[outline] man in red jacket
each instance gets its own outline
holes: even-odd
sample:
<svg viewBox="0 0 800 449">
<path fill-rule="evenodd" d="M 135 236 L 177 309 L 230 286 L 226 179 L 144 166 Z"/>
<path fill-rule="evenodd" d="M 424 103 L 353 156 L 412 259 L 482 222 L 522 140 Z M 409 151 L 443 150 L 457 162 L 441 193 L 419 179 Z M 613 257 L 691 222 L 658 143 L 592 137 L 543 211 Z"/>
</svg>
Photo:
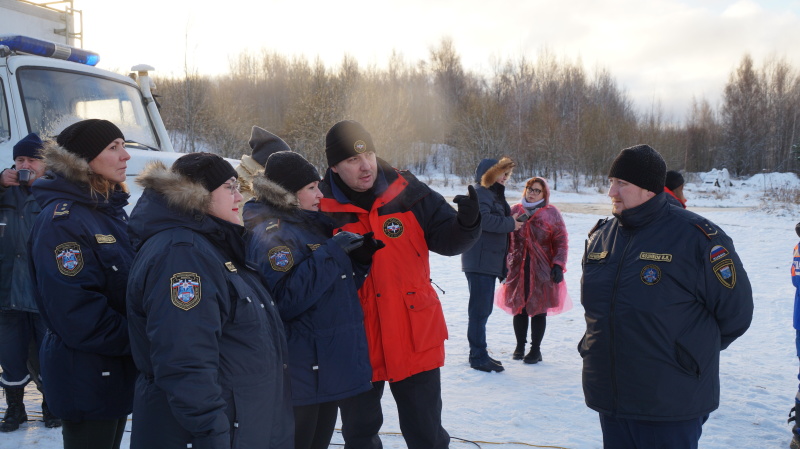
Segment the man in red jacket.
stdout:
<svg viewBox="0 0 800 449">
<path fill-rule="evenodd" d="M 457 195 L 458 213 L 441 196 L 408 172 L 397 170 L 376 156 L 372 137 L 359 122 L 346 120 L 335 124 L 326 134 L 326 155 L 329 168 L 320 187 L 325 196 L 319 206 L 335 220 L 338 228 L 361 234 L 372 232 L 387 245 L 374 255 L 370 273 L 359 291 L 373 372 L 373 389 L 339 403 L 346 449 L 378 449 L 383 446 L 378 435 L 383 419 L 380 401 L 387 380 L 397 405 L 400 427 L 409 449 L 440 449 L 449 447 L 449 436 L 441 424 L 442 409 L 440 371 L 445 355 L 444 341 L 448 335 L 441 304 L 431 284 L 428 250 L 449 256 L 463 253 L 479 238 L 481 229 L 477 195 L 470 185 L 468 195 Z"/>
</svg>

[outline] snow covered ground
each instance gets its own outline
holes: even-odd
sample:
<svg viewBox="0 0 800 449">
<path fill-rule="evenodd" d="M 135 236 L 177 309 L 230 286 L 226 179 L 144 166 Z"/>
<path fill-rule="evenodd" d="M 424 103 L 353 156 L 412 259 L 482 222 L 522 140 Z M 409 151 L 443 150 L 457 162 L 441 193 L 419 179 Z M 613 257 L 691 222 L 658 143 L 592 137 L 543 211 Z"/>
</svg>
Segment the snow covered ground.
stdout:
<svg viewBox="0 0 800 449">
<path fill-rule="evenodd" d="M 467 323 L 467 283 L 460 269 L 460 258 L 431 255 L 432 280 L 446 292 L 441 297 L 451 338 L 446 343 L 447 360 L 442 372 L 444 425 L 454 439 L 450 447 L 506 447 L 510 449 L 532 447 L 583 449 L 602 448 L 601 435 L 597 414 L 585 406 L 581 385 L 581 360 L 576 349 L 585 327 L 579 295 L 580 263 L 585 235 L 598 219 L 608 215 L 610 205 L 602 213 L 593 212 L 598 207 L 585 209 L 590 213 L 564 212 L 570 238 L 569 260 L 565 277 L 575 307 L 567 313 L 550 318 L 542 349 L 544 361 L 533 366 L 510 360 L 515 343 L 510 316 L 496 308 L 487 325 L 487 339 L 492 356 L 502 361 L 506 369 L 503 373 L 482 373 L 468 366 Z M 695 209 L 725 230 L 732 237 L 752 283 L 755 306 L 754 320 L 748 332 L 721 354 L 721 404 L 704 426 L 700 447 L 706 449 L 757 448 L 787 448 L 791 437 L 786 418 L 797 389 L 798 362 L 795 355 L 792 322 L 794 290 L 789 277 L 793 246 L 799 241 L 793 229 L 800 216 L 795 206 L 764 199 L 764 191 L 789 197 L 800 185 L 794 175 L 770 174 L 735 182 L 729 193 L 703 192 L 698 184 L 687 184 L 690 210 Z M 0 449 L 25 447 L 46 449 L 61 448 L 60 430 L 45 429 L 41 421 L 32 421 L 14 433 L 0 434 Z M 550 200 L 564 209 L 581 210 L 576 204 L 609 204 L 607 198 L 595 188 L 585 188 L 582 193 L 554 191 Z M 406 447 L 400 434 L 395 406 L 388 387 L 384 397 L 384 448 L 401 449 Z M 435 181 L 433 186 L 447 197 L 467 191 L 463 184 L 443 186 Z M 31 386 L 25 399 L 30 411 L 39 412 L 39 399 Z M 508 185 L 508 201 L 516 202 L 522 182 Z M 332 446 L 343 444 L 340 433 L 335 433 Z M 127 448 L 129 432 L 122 443 Z"/>
</svg>

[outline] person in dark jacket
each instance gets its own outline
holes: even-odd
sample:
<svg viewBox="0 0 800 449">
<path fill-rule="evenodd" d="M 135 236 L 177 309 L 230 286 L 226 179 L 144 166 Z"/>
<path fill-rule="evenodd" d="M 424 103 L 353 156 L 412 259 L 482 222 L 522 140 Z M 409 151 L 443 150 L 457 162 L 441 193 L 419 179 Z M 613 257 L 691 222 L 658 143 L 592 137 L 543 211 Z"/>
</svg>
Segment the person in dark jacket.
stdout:
<svg viewBox="0 0 800 449">
<path fill-rule="evenodd" d="M 515 164 L 510 158 L 504 157 L 500 160 L 487 158 L 480 162 L 475 173 L 475 188 L 480 206 L 481 220 L 481 237 L 473 246 L 461 255 L 462 269 L 467 279 L 469 291 L 468 320 L 469 364 L 474 369 L 486 372 L 502 372 L 504 369 L 501 362 L 489 356 L 487 349 L 486 334 L 486 324 L 493 308 L 496 279 L 502 280 L 506 277 L 507 271 L 505 258 L 508 249 L 510 233 L 518 229 L 523 225 L 510 212 L 510 207 L 505 199 L 505 184 L 512 174 Z"/>
<path fill-rule="evenodd" d="M 683 176 L 678 171 L 672 170 L 668 170 L 666 176 L 664 190 L 668 202 L 677 206 L 685 209 L 687 200 L 684 195 L 683 190 L 685 183 Z"/>
<path fill-rule="evenodd" d="M 176 160 L 169 170 L 160 162 L 150 163 L 136 180 L 145 190 L 131 214 L 129 232 L 137 253 L 131 269 L 128 288 L 128 311 L 132 351 L 139 373 L 136 383 L 131 448 L 201 448 L 205 449 L 258 448 L 291 449 L 293 440 L 293 428 L 286 363 L 287 347 L 277 308 L 257 272 L 245 263 L 245 228 L 240 224 L 239 207 L 242 198 L 235 170 L 224 158 L 210 153 L 190 153 Z"/>
<path fill-rule="evenodd" d="M 128 415 L 131 411 L 136 370 L 130 352 L 125 305 L 126 284 L 133 251 L 127 236 L 127 215 L 123 209 L 129 198 L 125 185 L 127 161 L 131 158 L 125 149 L 124 136 L 117 126 L 107 120 L 87 119 L 68 126 L 53 140 L 45 142 L 43 149 L 47 172 L 32 185 L 33 194 L 42 209 L 34 224 L 28 243 L 31 275 L 38 309 L 48 330 L 40 349 L 41 374 L 49 408 L 63 423 L 62 433 L 65 448 L 119 448 Z"/>
<path fill-rule="evenodd" d="M 0 428 L 0 432 L 10 432 L 18 429 L 28 418 L 23 400 L 25 387 L 32 379 L 40 386 L 38 352 L 45 333 L 45 328 L 38 313 L 28 267 L 28 254 L 26 244 L 32 226 L 41 209 L 31 193 L 31 185 L 35 179 L 44 175 L 44 162 L 40 153 L 42 142 L 36 133 L 31 133 L 13 146 L 14 167 L 0 172 L 0 366 L 2 370 L 0 382 L 5 392 L 7 407 Z M 61 421 L 50 412 L 45 398 L 42 399 L 42 414 L 47 428 L 61 427 Z"/>
<path fill-rule="evenodd" d="M 368 276 L 358 293 L 365 316 L 365 325 L 372 369 L 373 389 L 340 402 L 343 438 L 347 447 L 370 448 L 383 447 L 378 434 L 383 422 L 381 398 L 387 380 L 397 405 L 401 431 L 409 449 L 439 449 L 448 447 L 450 437 L 440 422 L 442 409 L 440 367 L 444 365 L 444 341 L 448 335 L 441 304 L 431 284 L 428 250 L 445 255 L 457 255 L 468 249 L 480 236 L 481 220 L 477 196 L 473 187 L 468 187 L 469 196 L 460 195 L 452 200 L 458 204 L 458 212 L 439 195 L 407 171 L 396 170 L 376 156 L 372 137 L 359 122 L 345 120 L 333 125 L 326 135 L 326 155 L 329 168 L 320 186 L 324 195 L 319 208 L 333 218 L 337 228 L 363 235 L 373 231 L 387 246 L 376 253 Z"/>
<path fill-rule="evenodd" d="M 251 132 L 251 136 L 248 142 L 251 152 L 249 155 L 245 154 L 241 157 L 240 162 L 236 167 L 243 197 L 243 204 L 252 199 L 252 182 L 254 178 L 264 171 L 264 167 L 267 160 L 270 155 L 276 152 L 283 151 L 292 151 L 287 143 L 278 136 L 258 126 L 253 126 Z"/>
<path fill-rule="evenodd" d="M 383 244 L 372 238 L 366 244 L 363 236 L 344 231 L 335 235 L 332 221 L 318 210 L 322 194 L 318 187 L 320 177 L 315 167 L 297 153 L 284 151 L 275 153 L 267 159 L 265 173 L 253 179 L 255 200 L 246 203 L 244 209 L 245 227 L 253 234 L 246 253 L 250 264 L 258 267 L 263 279 L 274 294 L 287 334 L 289 350 L 289 371 L 291 379 L 295 421 L 295 449 L 328 449 L 335 426 L 338 412 L 337 401 L 371 389 L 371 369 L 362 312 L 357 292 L 365 278 L 373 254 Z"/>
<path fill-rule="evenodd" d="M 796 355 L 800 360 L 800 242 L 794 246 L 792 266 L 790 270 L 792 282 L 795 288 L 795 294 L 793 312 L 793 326 L 795 330 L 795 337 Z M 800 385 L 798 385 L 798 390 L 795 396 L 793 407 L 790 409 L 788 423 L 792 425 L 792 440 L 790 443 L 790 449 L 800 449 L 800 427 L 798 427 L 797 412 L 800 411 Z M 800 237 L 800 223 L 797 223 L 795 227 L 796 234 Z M 797 379 L 800 380 L 800 372 Z"/>
<path fill-rule="evenodd" d="M 660 154 L 645 144 L 621 150 L 609 172 L 613 219 L 600 220 L 590 232 L 582 262 L 583 270 L 581 292 L 587 328 L 577 348 L 583 359 L 583 388 L 587 406 L 599 413 L 605 448 L 651 448 L 654 440 L 659 442 L 658 448 L 696 448 L 706 419 L 719 405 L 719 353 L 747 331 L 752 319 L 753 301 L 749 280 L 731 240 L 717 225 L 691 212 L 669 205 L 663 192 L 666 166 Z"/>
</svg>

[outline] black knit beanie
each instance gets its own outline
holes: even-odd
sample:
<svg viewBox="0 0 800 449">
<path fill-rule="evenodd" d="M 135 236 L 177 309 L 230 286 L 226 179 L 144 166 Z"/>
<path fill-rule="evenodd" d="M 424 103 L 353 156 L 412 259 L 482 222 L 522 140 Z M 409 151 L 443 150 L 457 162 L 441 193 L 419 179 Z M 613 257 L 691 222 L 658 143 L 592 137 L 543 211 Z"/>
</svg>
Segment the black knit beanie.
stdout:
<svg viewBox="0 0 800 449">
<path fill-rule="evenodd" d="M 22 139 L 13 146 L 13 160 L 15 160 L 19 157 L 22 156 L 31 158 L 42 159 L 40 152 L 43 146 L 43 143 L 40 138 L 36 133 L 31 133 Z"/>
<path fill-rule="evenodd" d="M 57 143 L 68 151 L 79 156 L 89 162 L 99 155 L 111 142 L 118 138 L 125 139 L 120 129 L 110 121 L 98 119 L 89 119 L 77 122 L 65 128 L 56 138 Z"/>
<path fill-rule="evenodd" d="M 624 180 L 637 186 L 657 194 L 663 192 L 666 175 L 666 165 L 661 155 L 655 150 L 647 145 L 639 145 L 623 149 L 613 162 L 608 177 L 612 177 Z"/>
<path fill-rule="evenodd" d="M 673 191 L 681 186 L 685 183 L 683 176 L 677 171 L 673 170 L 668 170 L 666 176 L 665 187 Z"/>
<path fill-rule="evenodd" d="M 326 155 L 328 166 L 331 167 L 348 158 L 370 151 L 375 151 L 372 137 L 360 123 L 350 120 L 345 120 L 337 123 L 330 128 L 326 135 Z"/>
<path fill-rule="evenodd" d="M 209 192 L 213 192 L 232 177 L 238 178 L 238 174 L 229 162 L 220 156 L 212 153 L 202 152 L 190 153 L 180 157 L 173 164 L 171 170 L 187 177 L 193 181 L 198 182 L 204 186 Z"/>
<path fill-rule="evenodd" d="M 295 193 L 307 185 L 316 181 L 320 181 L 320 176 L 316 168 L 304 158 L 300 154 L 289 151 L 282 151 L 271 154 L 267 160 L 265 168 L 264 176 L 268 179 L 278 184 L 290 192 Z"/>
<path fill-rule="evenodd" d="M 251 157 L 262 166 L 265 166 L 267 160 L 271 154 L 281 151 L 292 151 L 287 143 L 279 137 L 257 126 L 253 126 L 250 139 L 248 143 L 252 150 Z"/>
</svg>

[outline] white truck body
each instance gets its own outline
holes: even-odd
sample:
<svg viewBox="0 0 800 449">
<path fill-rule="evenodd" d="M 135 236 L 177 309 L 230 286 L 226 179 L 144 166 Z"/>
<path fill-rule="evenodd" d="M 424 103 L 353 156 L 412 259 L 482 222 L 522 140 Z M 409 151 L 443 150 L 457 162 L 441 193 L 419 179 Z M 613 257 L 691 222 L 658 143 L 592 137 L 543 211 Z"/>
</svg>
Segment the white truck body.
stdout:
<svg viewBox="0 0 800 449">
<path fill-rule="evenodd" d="M 127 177 L 132 196 L 129 212 L 142 190 L 132 181 L 150 160 L 161 160 L 168 166 L 182 154 L 174 152 L 151 91 L 152 83 L 148 72 L 154 68 L 144 65 L 133 66 L 134 77 L 121 75 L 78 62 L 30 54 L 26 51 L 14 51 L 11 36 L 18 35 L 62 44 L 70 39 L 72 25 L 65 25 L 64 21 L 70 22 L 69 14 L 34 5 L 27 2 L 14 0 L 0 0 L 0 167 L 9 167 L 13 165 L 12 154 L 13 145 L 31 132 L 36 132 L 43 140 L 57 136 L 65 127 L 80 120 L 92 118 L 106 119 L 116 124 L 123 132 L 131 159 L 128 163 Z M 83 50 L 57 47 L 60 58 L 69 53 L 75 54 Z M 67 30 L 61 41 L 57 41 L 61 29 Z M 30 36 L 32 31 L 40 32 L 45 36 Z M 228 159 L 235 165 L 238 161 Z M 3 38 L 7 39 L 5 48 Z"/>
</svg>

